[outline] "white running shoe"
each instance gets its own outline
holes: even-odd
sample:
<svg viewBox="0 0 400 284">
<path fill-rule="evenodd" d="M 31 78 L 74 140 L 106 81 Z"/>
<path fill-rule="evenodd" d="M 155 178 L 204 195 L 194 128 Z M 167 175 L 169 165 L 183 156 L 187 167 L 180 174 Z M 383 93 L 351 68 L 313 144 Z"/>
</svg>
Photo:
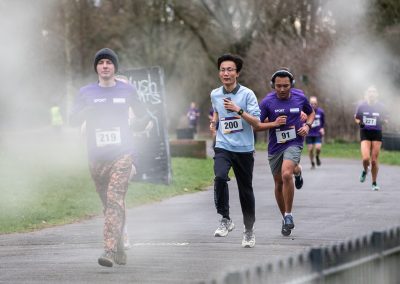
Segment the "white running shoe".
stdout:
<svg viewBox="0 0 400 284">
<path fill-rule="evenodd" d="M 245 229 L 244 233 L 243 234 L 242 247 L 245 248 L 251 248 L 255 246 L 255 239 L 254 230 L 252 229 Z"/>
<path fill-rule="evenodd" d="M 226 218 L 222 218 L 219 225 L 214 234 L 215 237 L 223 237 L 227 236 L 229 232 L 233 230 L 235 226 L 231 219 L 230 220 Z"/>
<path fill-rule="evenodd" d="M 372 184 L 372 188 L 370 188 L 374 191 L 376 191 L 380 190 L 380 187 L 376 184 Z"/>
</svg>

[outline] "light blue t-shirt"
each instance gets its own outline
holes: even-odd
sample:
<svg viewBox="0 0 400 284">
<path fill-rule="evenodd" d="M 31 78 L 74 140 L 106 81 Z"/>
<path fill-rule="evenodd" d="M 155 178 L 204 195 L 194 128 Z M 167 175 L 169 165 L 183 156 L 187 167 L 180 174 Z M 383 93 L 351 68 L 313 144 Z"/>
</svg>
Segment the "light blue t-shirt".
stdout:
<svg viewBox="0 0 400 284">
<path fill-rule="evenodd" d="M 217 131 L 215 147 L 234 152 L 250 152 L 254 151 L 254 136 L 252 126 L 239 115 L 235 112 L 228 111 L 224 108 L 223 99 L 225 98 L 229 98 L 246 112 L 260 119 L 260 110 L 257 99 L 253 91 L 248 88 L 238 84 L 232 92 L 228 93 L 222 86 L 216 89 L 211 92 L 211 100 L 214 111 L 218 113 L 219 121 L 219 126 Z"/>
</svg>

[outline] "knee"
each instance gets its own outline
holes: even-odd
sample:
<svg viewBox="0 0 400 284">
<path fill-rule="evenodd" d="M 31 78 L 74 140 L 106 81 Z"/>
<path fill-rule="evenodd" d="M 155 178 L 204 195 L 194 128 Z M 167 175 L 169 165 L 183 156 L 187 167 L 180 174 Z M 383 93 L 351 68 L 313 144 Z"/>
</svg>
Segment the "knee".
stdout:
<svg viewBox="0 0 400 284">
<path fill-rule="evenodd" d="M 370 158 L 368 157 L 364 157 L 366 158 L 362 158 L 364 159 L 362 160 L 364 164 L 369 164 L 370 160 Z"/>
<path fill-rule="evenodd" d="M 290 179 L 292 179 L 293 173 L 290 171 L 283 171 L 282 174 L 282 180 L 286 181 Z"/>
<path fill-rule="evenodd" d="M 378 165 L 378 161 L 376 159 L 372 159 L 374 160 L 371 160 L 371 166 L 373 167 L 377 167 Z"/>
</svg>

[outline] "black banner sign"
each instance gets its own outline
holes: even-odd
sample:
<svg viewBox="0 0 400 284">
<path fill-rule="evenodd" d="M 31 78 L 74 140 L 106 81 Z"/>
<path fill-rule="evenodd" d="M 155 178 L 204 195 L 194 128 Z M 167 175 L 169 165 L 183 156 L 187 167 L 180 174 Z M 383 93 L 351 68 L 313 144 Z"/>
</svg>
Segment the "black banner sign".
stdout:
<svg viewBox="0 0 400 284">
<path fill-rule="evenodd" d="M 152 121 L 147 125 L 145 129 L 141 131 L 134 132 L 135 147 L 137 155 L 135 164 L 137 172 L 134 180 L 158 183 L 162 183 L 169 184 L 172 180 L 172 175 L 170 153 L 167 127 L 166 122 L 166 114 L 165 91 L 163 77 L 163 72 L 162 67 L 152 67 L 126 70 L 123 75 L 127 76 L 131 84 L 135 86 L 138 92 L 140 100 L 146 104 L 146 110 Z"/>
</svg>

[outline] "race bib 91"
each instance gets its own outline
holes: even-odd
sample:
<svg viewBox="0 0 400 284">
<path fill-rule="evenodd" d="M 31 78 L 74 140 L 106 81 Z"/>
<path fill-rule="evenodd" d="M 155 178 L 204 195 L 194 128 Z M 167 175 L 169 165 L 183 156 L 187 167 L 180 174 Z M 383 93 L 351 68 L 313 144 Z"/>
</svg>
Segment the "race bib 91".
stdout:
<svg viewBox="0 0 400 284">
<path fill-rule="evenodd" d="M 289 128 L 291 129 L 283 130 L 276 130 L 276 133 L 277 143 L 284 143 L 288 141 L 292 140 L 296 138 L 296 133 L 295 128 Z"/>
<path fill-rule="evenodd" d="M 113 128 L 108 130 L 96 129 L 96 143 L 97 147 L 102 147 L 112 145 L 117 145 L 121 144 L 121 140 L 120 129 L 119 127 L 115 127 Z"/>
<path fill-rule="evenodd" d="M 220 126 L 224 134 L 229 134 L 237 132 L 243 131 L 243 127 L 242 120 L 240 116 L 236 116 L 232 117 L 228 117 L 222 118 L 220 120 Z"/>
</svg>

